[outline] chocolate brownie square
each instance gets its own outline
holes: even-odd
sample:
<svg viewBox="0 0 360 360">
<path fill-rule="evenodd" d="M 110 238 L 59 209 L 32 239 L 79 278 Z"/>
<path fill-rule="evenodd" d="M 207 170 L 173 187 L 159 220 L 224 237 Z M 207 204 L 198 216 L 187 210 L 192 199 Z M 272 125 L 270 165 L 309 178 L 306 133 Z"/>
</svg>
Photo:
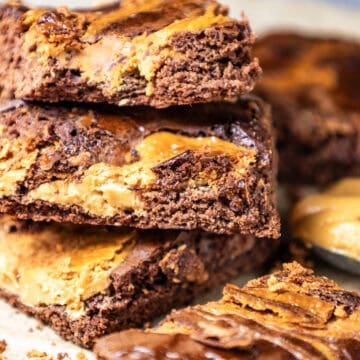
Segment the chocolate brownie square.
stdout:
<svg viewBox="0 0 360 360">
<path fill-rule="evenodd" d="M 254 52 L 261 60 L 264 71 L 263 79 L 256 88 L 256 93 L 272 105 L 274 124 L 277 131 L 280 165 L 279 172 L 281 181 L 294 184 L 324 185 L 344 176 L 360 176 L 360 42 L 343 39 L 312 37 L 290 33 L 280 33 L 267 35 L 257 43 Z"/>
<path fill-rule="evenodd" d="M 0 212 L 15 215 L 19 218 L 46 221 L 70 222 L 83 224 L 126 226 L 147 229 L 155 228 L 192 230 L 197 229 L 224 234 L 236 233 L 275 238 L 279 236 L 279 220 L 276 208 L 274 178 L 276 174 L 276 163 L 274 159 L 271 119 L 268 107 L 255 97 L 243 97 L 236 103 L 217 103 L 186 107 L 175 107 L 160 111 L 149 108 L 96 108 L 31 104 L 20 101 L 5 102 L 0 109 Z"/>
<path fill-rule="evenodd" d="M 254 37 L 247 20 L 234 20 L 227 16 L 227 8 L 212 0 L 125 0 L 117 7 L 79 12 L 70 11 L 64 7 L 56 9 L 28 9 L 23 6 L 4 6 L 0 8 L 0 46 L 3 54 L 0 64 L 0 85 L 5 95 L 30 100 L 38 100 L 52 102 L 64 101 L 91 102 L 105 102 L 120 105 L 150 105 L 158 108 L 233 98 L 251 91 L 261 72 L 258 62 L 251 54 Z"/>
<path fill-rule="evenodd" d="M 51 327 L 65 338 L 85 347 L 91 347 L 95 338 L 114 331 L 142 325 L 173 308 L 189 303 L 197 296 L 232 277 L 261 265 L 269 256 L 276 243 L 270 240 L 238 235 L 216 235 L 195 231 L 191 232 L 171 231 L 137 231 L 133 229 L 102 227 L 67 224 L 23 222 L 4 216 L 0 222 L 0 296 L 24 312 L 34 316 Z"/>
</svg>

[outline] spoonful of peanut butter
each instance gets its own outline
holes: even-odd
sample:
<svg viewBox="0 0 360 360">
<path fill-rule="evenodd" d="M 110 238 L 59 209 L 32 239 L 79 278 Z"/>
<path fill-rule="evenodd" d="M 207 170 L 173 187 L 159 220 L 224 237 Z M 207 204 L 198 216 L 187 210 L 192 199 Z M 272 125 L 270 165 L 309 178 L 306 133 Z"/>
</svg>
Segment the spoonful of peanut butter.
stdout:
<svg viewBox="0 0 360 360">
<path fill-rule="evenodd" d="M 336 266 L 348 271 L 355 273 L 360 274 L 360 178 L 346 178 L 336 183 L 321 193 L 309 196 L 301 200 L 294 208 L 291 215 L 290 223 L 293 236 L 302 240 L 317 253 L 326 260 Z"/>
</svg>

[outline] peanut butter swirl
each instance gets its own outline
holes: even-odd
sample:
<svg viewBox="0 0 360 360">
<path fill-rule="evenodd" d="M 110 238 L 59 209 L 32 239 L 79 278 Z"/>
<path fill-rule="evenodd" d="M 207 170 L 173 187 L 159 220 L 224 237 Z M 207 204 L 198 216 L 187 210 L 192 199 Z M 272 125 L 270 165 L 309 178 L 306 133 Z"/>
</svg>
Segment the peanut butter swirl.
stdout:
<svg viewBox="0 0 360 360">
<path fill-rule="evenodd" d="M 339 253 L 351 258 L 360 260 L 360 179 L 354 178 L 347 178 L 338 182 L 321 193 L 307 197 L 300 201 L 295 207 L 292 213 L 291 220 L 291 225 L 294 236 L 303 240 L 309 246 L 319 246 L 334 252 Z"/>
<path fill-rule="evenodd" d="M 184 334 L 201 343 L 223 349 L 232 349 L 247 350 L 252 349 L 262 343 L 268 343 L 276 345 L 288 353 L 286 359 L 309 360 L 357 360 L 360 353 L 360 295 L 355 293 L 342 290 L 332 281 L 323 277 L 316 277 L 311 270 L 304 269 L 298 263 L 284 264 L 284 270 L 250 282 L 242 289 L 232 285 L 226 286 L 222 300 L 173 312 L 156 331 L 160 333 L 173 334 Z M 272 359 L 277 357 L 268 357 Z"/>
<path fill-rule="evenodd" d="M 84 312 L 84 302 L 98 293 L 106 293 L 111 283 L 110 275 L 112 271 L 124 261 L 127 255 L 136 245 L 138 238 L 136 231 L 108 231 L 104 228 L 91 229 L 80 228 L 64 224 L 60 226 L 53 224 L 38 231 L 34 230 L 18 229 L 19 224 L 8 217 L 3 217 L 0 221 L 0 288 L 11 293 L 17 294 L 22 303 L 28 306 L 55 305 L 65 306 L 68 314 L 72 320 L 79 318 Z"/>
<path fill-rule="evenodd" d="M 155 82 L 156 74 L 164 65 L 167 60 L 175 57 L 184 62 L 188 54 L 183 53 L 173 46 L 172 40 L 180 33 L 203 31 L 208 28 L 232 24 L 233 20 L 226 16 L 226 8 L 211 0 L 203 1 L 190 0 L 180 1 L 157 0 L 147 1 L 122 1 L 119 8 L 105 11 L 72 12 L 64 7 L 53 10 L 29 10 L 22 16 L 22 25 L 25 30 L 24 43 L 26 48 L 35 49 L 29 52 L 29 57 L 35 59 L 45 68 L 50 68 L 49 59 L 56 59 L 57 67 L 69 69 L 75 74 L 80 74 L 81 80 L 93 85 L 100 83 L 104 84 L 103 95 L 110 98 L 128 87 L 127 81 L 129 74 L 139 76 L 146 82 L 145 95 L 152 96 L 156 86 Z M 121 99 L 117 105 L 126 105 L 131 100 Z"/>
</svg>

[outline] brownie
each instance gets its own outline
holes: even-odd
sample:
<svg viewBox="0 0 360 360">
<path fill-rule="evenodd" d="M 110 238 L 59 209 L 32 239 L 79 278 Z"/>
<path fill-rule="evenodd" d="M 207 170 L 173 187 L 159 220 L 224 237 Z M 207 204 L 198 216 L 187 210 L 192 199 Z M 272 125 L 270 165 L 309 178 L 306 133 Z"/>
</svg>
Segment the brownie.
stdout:
<svg viewBox="0 0 360 360">
<path fill-rule="evenodd" d="M 99 225 L 118 225 L 142 228 L 181 229 L 189 230 L 200 228 L 213 233 L 239 233 L 261 237 L 279 237 L 279 218 L 275 207 L 274 190 L 275 163 L 274 159 L 271 122 L 268 108 L 258 98 L 244 97 L 236 104 L 225 103 L 171 108 L 162 111 L 149 108 L 94 108 L 30 104 L 17 100 L 4 103 L 0 110 L 0 212 L 38 221 L 48 220 Z"/>
<path fill-rule="evenodd" d="M 264 359 L 299 360 L 357 360 L 360 353 L 360 295 L 340 288 L 332 281 L 324 277 L 314 276 L 313 271 L 306 269 L 296 263 L 284 264 L 283 270 L 249 282 L 245 287 L 241 288 L 231 285 L 225 287 L 222 300 L 175 311 L 166 318 L 160 326 L 145 333 L 134 330 L 113 334 L 98 340 L 95 348 L 98 358 L 102 360 L 115 359 L 168 359 L 167 354 L 174 354 L 171 358 L 184 359 L 200 359 L 218 358 L 215 356 L 207 358 L 207 351 L 219 353 L 219 359 L 234 359 L 255 360 Z M 194 346 L 194 353 L 190 350 Z M 201 352 L 203 346 L 206 350 Z"/>
<path fill-rule="evenodd" d="M 261 61 L 264 72 L 263 78 L 257 87 L 256 92 L 273 106 L 273 116 L 278 138 L 278 148 L 280 159 L 280 181 L 294 184 L 323 185 L 345 176 L 360 176 L 360 43 L 356 41 L 310 37 L 288 33 L 269 34 L 260 40 L 254 51 Z"/>
<path fill-rule="evenodd" d="M 133 229 L 50 223 L 37 223 L 15 220 L 10 217 L 2 217 L 0 224 L 0 296 L 22 311 L 35 317 L 51 327 L 63 337 L 85 347 L 91 347 L 95 338 L 111 332 L 141 325 L 174 308 L 188 303 L 197 296 L 232 277 L 261 265 L 268 258 L 277 242 L 248 236 L 234 235 L 217 235 L 194 231 L 137 231 Z"/>
<path fill-rule="evenodd" d="M 6 95 L 29 100 L 38 100 L 51 102 L 66 101 L 91 102 L 105 102 L 120 105 L 150 105 L 158 108 L 233 98 L 251 91 L 261 72 L 257 59 L 252 58 L 251 49 L 255 38 L 246 19 L 237 21 L 227 16 L 227 8 L 212 0 L 145 0 L 131 1 L 121 1 L 119 7 L 103 10 L 73 12 L 64 7 L 56 9 L 28 9 L 22 6 L 3 6 L 0 10 L 0 44 L 3 54 L 0 69 L 0 85 Z"/>
</svg>

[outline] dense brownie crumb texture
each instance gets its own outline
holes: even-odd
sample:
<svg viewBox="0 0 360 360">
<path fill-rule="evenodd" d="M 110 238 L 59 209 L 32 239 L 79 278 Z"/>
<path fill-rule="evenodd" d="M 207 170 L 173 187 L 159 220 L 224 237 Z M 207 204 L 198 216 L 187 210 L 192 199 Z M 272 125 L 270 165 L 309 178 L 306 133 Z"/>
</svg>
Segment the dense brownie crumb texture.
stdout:
<svg viewBox="0 0 360 360">
<path fill-rule="evenodd" d="M 280 158 L 280 179 L 285 182 L 295 183 L 320 184 L 328 183 L 344 176 L 360 176 L 360 42 L 339 39 L 324 39 L 284 33 L 270 35 L 257 42 L 254 52 L 261 60 L 261 64 L 264 70 L 264 76 L 257 86 L 257 93 L 273 106 L 273 116 L 278 138 L 278 147 Z"/>
<path fill-rule="evenodd" d="M 64 7 L 54 10 L 41 9 L 36 11 L 22 6 L 1 6 L 0 11 L 0 42 L 3 55 L 0 68 L 0 84 L 4 96 L 11 96 L 15 94 L 17 98 L 55 102 L 62 100 L 84 102 L 106 102 L 121 105 L 150 105 L 161 108 L 172 105 L 187 104 L 233 98 L 251 91 L 261 72 L 257 59 L 252 58 L 251 51 L 254 39 L 247 20 L 238 21 L 228 18 L 226 8 L 211 0 L 136 0 L 125 0 L 120 2 L 119 7 L 102 11 L 72 12 Z"/>
<path fill-rule="evenodd" d="M 234 233 L 238 232 L 264 237 L 279 237 L 279 220 L 275 206 L 274 189 L 275 164 L 269 110 L 257 98 L 244 97 L 236 104 L 208 104 L 191 107 L 178 107 L 160 111 L 140 108 L 123 108 L 104 111 L 78 107 L 77 108 L 27 104 L 17 100 L 4 103 L 0 110 L 0 211 L 22 218 L 103 225 L 122 225 L 143 228 L 202 229 L 216 233 Z"/>
<path fill-rule="evenodd" d="M 100 360 L 117 359 L 167 359 L 167 353 L 178 359 L 232 359 L 327 360 L 358 360 L 360 352 L 360 294 L 343 290 L 335 283 L 327 278 L 314 276 L 313 272 L 302 267 L 296 263 L 284 265 L 283 270 L 250 282 L 242 289 L 232 285 L 226 287 L 221 301 L 175 311 L 167 317 L 158 328 L 144 332 L 133 330 L 110 335 L 98 341 L 95 350 Z"/>
<path fill-rule="evenodd" d="M 275 243 L 267 239 L 262 240 L 238 235 L 222 236 L 198 232 L 154 231 L 137 231 L 133 229 L 98 227 L 68 224 L 23 222 L 4 216 L 0 222 L 0 296 L 24 312 L 34 316 L 51 327 L 63 337 L 85 347 L 92 347 L 94 339 L 108 333 L 132 327 L 140 326 L 176 307 L 187 304 L 197 296 L 241 273 L 249 271 L 263 264 L 271 254 Z"/>
</svg>

